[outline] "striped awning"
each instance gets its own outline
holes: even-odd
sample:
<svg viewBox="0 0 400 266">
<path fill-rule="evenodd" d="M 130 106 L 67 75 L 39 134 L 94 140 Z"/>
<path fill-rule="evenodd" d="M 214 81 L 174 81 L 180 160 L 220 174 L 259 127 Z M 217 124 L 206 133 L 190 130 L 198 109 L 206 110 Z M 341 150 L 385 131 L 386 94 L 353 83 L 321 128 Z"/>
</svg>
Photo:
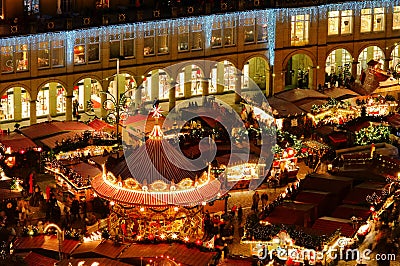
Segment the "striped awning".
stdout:
<svg viewBox="0 0 400 266">
<path fill-rule="evenodd" d="M 102 175 L 97 175 L 92 182 L 92 188 L 99 196 L 123 205 L 141 205 L 158 207 L 156 206 L 177 205 L 184 205 L 188 206 L 197 205 L 215 199 L 220 192 L 221 184 L 219 180 L 212 180 L 204 185 L 198 187 L 185 190 L 180 190 L 168 192 L 160 192 L 137 190 L 122 188 L 108 182 L 104 180 Z"/>
</svg>

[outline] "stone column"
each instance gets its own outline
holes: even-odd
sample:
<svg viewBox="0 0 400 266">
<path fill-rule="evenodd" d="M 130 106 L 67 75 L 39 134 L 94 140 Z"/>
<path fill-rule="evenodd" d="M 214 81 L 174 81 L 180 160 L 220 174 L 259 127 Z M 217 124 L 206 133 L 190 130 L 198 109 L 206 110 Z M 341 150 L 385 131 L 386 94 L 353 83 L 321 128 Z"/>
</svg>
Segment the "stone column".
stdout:
<svg viewBox="0 0 400 266">
<path fill-rule="evenodd" d="M 224 66 L 223 62 L 219 62 L 221 63 L 217 63 L 217 72 L 216 83 L 217 85 L 216 90 L 217 94 L 222 94 L 224 91 Z"/>
<path fill-rule="evenodd" d="M 157 98 L 159 99 L 159 74 L 158 70 L 154 70 L 152 71 L 151 80 L 151 99 L 152 101 Z"/>
<path fill-rule="evenodd" d="M 85 78 L 84 81 L 84 92 L 83 103 L 79 102 L 80 105 L 81 104 L 83 106 L 84 110 L 87 110 L 87 101 L 91 100 L 91 78 Z M 79 99 L 77 100 L 79 101 Z"/>
<path fill-rule="evenodd" d="M 190 66 L 186 66 L 184 70 L 184 97 L 186 98 L 190 98 L 192 95 L 192 90 L 191 92 L 192 84 L 192 67 Z"/>
<path fill-rule="evenodd" d="M 176 84 L 177 84 L 176 82 L 172 82 L 170 85 L 171 87 L 169 91 L 169 111 L 170 111 L 175 108 L 176 104 Z"/>
<path fill-rule="evenodd" d="M 30 102 L 30 125 L 36 124 L 37 122 L 36 107 L 36 103 L 37 105 L 36 99 L 32 99 Z"/>
<path fill-rule="evenodd" d="M 66 105 L 65 120 L 68 121 L 72 121 L 72 101 L 73 95 L 68 95 L 64 96 L 66 97 Z"/>
<path fill-rule="evenodd" d="M 235 76 L 235 104 L 239 104 L 241 101 L 242 82 L 242 74 L 240 73 L 236 73 Z"/>
<path fill-rule="evenodd" d="M 17 122 L 22 121 L 22 110 L 21 93 L 21 87 L 14 87 L 14 120 Z"/>
<path fill-rule="evenodd" d="M 202 78 L 201 82 L 202 92 L 202 104 L 204 105 L 206 101 L 207 97 L 209 94 L 209 79 L 207 78 Z"/>
<path fill-rule="evenodd" d="M 49 84 L 49 114 L 53 117 L 57 116 L 57 83 L 51 82 Z"/>
</svg>

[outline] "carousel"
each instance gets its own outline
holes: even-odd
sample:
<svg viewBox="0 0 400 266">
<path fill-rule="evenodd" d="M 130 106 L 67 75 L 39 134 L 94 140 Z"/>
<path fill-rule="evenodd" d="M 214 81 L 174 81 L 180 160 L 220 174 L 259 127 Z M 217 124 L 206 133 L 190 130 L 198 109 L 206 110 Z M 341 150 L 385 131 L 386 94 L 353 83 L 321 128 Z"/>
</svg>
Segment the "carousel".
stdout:
<svg viewBox="0 0 400 266">
<path fill-rule="evenodd" d="M 203 236 L 203 207 L 208 202 L 218 198 L 220 194 L 220 181 L 215 178 L 210 168 L 210 164 L 205 164 L 203 169 L 195 171 L 191 169 L 197 169 L 169 140 L 165 138 L 160 126 L 156 123 L 144 144 L 130 152 L 125 152 L 124 158 L 111 162 L 109 161 L 103 165 L 103 171 L 92 180 L 92 188 L 98 196 L 109 201 L 111 210 L 110 225 L 111 230 L 116 230 L 118 235 L 131 238 L 136 241 L 147 240 L 180 240 L 186 242 L 199 242 Z"/>
</svg>

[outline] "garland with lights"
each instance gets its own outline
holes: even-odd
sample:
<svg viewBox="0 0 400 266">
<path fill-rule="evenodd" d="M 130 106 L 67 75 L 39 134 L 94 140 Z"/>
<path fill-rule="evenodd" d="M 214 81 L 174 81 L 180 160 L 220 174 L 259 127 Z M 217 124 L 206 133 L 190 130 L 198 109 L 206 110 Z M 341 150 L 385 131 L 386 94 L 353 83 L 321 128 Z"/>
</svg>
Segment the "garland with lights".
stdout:
<svg viewBox="0 0 400 266">
<path fill-rule="evenodd" d="M 366 145 L 373 143 L 380 143 L 384 142 L 388 143 L 389 142 L 389 138 L 390 132 L 391 131 L 390 127 L 381 125 L 375 126 L 370 125 L 369 127 L 361 129 L 360 131 L 356 132 L 355 140 L 355 144 L 363 146 Z"/>
</svg>

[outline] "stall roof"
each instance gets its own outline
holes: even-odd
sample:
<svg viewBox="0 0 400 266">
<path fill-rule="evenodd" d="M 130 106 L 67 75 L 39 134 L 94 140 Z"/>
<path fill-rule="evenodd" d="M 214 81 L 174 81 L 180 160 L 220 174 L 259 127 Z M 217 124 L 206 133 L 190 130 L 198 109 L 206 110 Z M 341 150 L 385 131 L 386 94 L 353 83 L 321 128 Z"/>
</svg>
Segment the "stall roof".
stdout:
<svg viewBox="0 0 400 266">
<path fill-rule="evenodd" d="M 92 253 L 96 254 L 96 258 L 99 255 L 110 258 L 114 259 L 118 257 L 121 253 L 127 246 L 128 245 L 116 245 L 113 241 L 109 240 L 104 240 L 106 241 L 99 241 L 85 242 L 81 244 L 78 248 L 76 248 L 72 254 L 72 257 L 76 258 L 85 256 L 91 253 Z"/>
<path fill-rule="evenodd" d="M 20 130 L 22 134 L 33 140 L 39 139 L 48 136 L 61 133 L 61 132 L 78 131 L 93 131 L 94 129 L 87 125 L 81 122 L 73 121 L 52 121 L 50 122 L 44 122 L 36 124 L 21 128 Z"/>
<path fill-rule="evenodd" d="M 277 111 L 277 116 L 282 117 L 286 117 L 290 115 L 302 114 L 304 110 L 302 110 L 294 104 L 288 101 L 273 96 L 273 97 L 266 98 L 269 104 L 272 109 Z"/>
<path fill-rule="evenodd" d="M 18 238 L 15 242 L 15 250 L 24 250 L 41 249 L 58 252 L 58 238 L 54 235 L 50 236 L 46 235 L 40 235 L 32 237 L 24 237 Z M 66 254 L 70 254 L 78 245 L 80 241 L 70 240 L 64 240 L 62 246 L 62 252 Z"/>
<path fill-rule="evenodd" d="M 53 259 L 39 254 L 31 251 L 24 258 L 24 260 L 28 266 L 46 266 L 53 265 L 58 261 L 55 259 Z"/>
<path fill-rule="evenodd" d="M 1 134 L 0 137 L 0 143 L 7 147 L 9 147 L 14 151 L 18 151 L 23 149 L 34 148 L 38 146 L 30 139 L 20 133 L 12 132 L 9 134 Z"/>
<path fill-rule="evenodd" d="M 107 129 L 111 130 L 115 130 L 115 126 L 113 126 L 109 124 L 102 120 L 96 118 L 88 124 L 91 127 L 97 131 L 107 130 Z"/>
<path fill-rule="evenodd" d="M 69 168 L 70 168 L 74 171 L 82 176 L 89 176 L 93 177 L 101 173 L 101 170 L 96 167 L 91 165 L 87 163 L 82 162 L 77 164 L 66 166 Z"/>
<path fill-rule="evenodd" d="M 55 264 L 55 265 L 60 266 L 74 266 L 87 265 L 108 266 L 129 266 L 132 264 L 129 264 L 110 259 L 106 258 L 82 258 L 80 259 L 68 259 L 62 260 L 62 261 Z"/>
<path fill-rule="evenodd" d="M 294 89 L 290 90 L 286 90 L 275 94 L 275 97 L 294 103 L 295 103 L 308 98 L 311 99 L 328 99 L 329 97 L 315 90 L 309 89 Z"/>
<path fill-rule="evenodd" d="M 316 221 L 312 227 L 312 229 L 321 231 L 327 234 L 331 234 L 340 228 L 340 230 L 341 234 L 347 237 L 352 237 L 358 229 L 354 228 L 351 222 L 351 221 L 347 219 L 343 219 L 325 216 L 318 219 Z"/>
<path fill-rule="evenodd" d="M 303 111 L 307 113 L 311 113 L 311 108 L 312 110 L 313 105 L 317 105 L 318 106 L 322 105 L 326 103 L 326 100 L 317 100 L 319 99 L 315 100 L 306 101 L 303 103 L 298 105 L 299 108 L 303 110 Z"/>
<path fill-rule="evenodd" d="M 177 263 L 181 263 L 185 265 L 200 266 L 204 265 L 208 265 L 216 254 L 216 252 L 203 252 L 196 248 L 189 248 L 185 245 L 179 244 L 163 244 L 153 245 L 137 244 L 133 244 L 123 252 L 119 257 L 120 259 L 139 258 L 151 258 L 162 255 L 167 256 L 174 259 Z"/>
<path fill-rule="evenodd" d="M 69 131 L 71 132 L 62 133 L 58 134 L 54 136 L 54 135 L 50 137 L 44 138 L 40 140 L 41 143 L 50 148 L 53 149 L 56 147 L 56 142 L 61 143 L 63 140 L 72 139 L 79 133 L 75 131 Z"/>
<path fill-rule="evenodd" d="M 326 89 L 322 92 L 326 95 L 337 100 L 342 100 L 346 99 L 360 96 L 361 95 L 349 89 L 345 88 L 332 88 L 330 89 Z"/>
</svg>

